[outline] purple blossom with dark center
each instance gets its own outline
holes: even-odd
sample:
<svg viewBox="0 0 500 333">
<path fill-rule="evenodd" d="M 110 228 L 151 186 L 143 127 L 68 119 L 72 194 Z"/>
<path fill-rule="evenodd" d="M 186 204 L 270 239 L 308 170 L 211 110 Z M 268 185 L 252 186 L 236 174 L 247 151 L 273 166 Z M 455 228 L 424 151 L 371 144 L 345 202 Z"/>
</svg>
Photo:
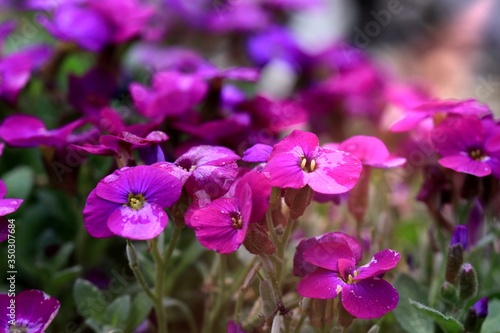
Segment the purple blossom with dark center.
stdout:
<svg viewBox="0 0 500 333">
<path fill-rule="evenodd" d="M 474 175 L 478 177 L 483 177 L 491 174 L 500 179 L 500 128 L 489 119 L 480 120 L 477 116 L 449 116 L 432 130 L 431 136 L 437 150 L 442 157 L 438 161 L 440 165 L 455 171 Z"/>
<path fill-rule="evenodd" d="M 0 294 L 0 332 L 42 333 L 45 331 L 58 312 L 60 305 L 59 301 L 39 290 L 25 290 L 14 297 L 10 297 L 6 294 Z"/>
<path fill-rule="evenodd" d="M 89 195 L 83 212 L 85 227 L 90 235 L 96 238 L 110 237 L 115 235 L 134 240 L 146 240 L 154 238 L 162 232 L 168 223 L 168 217 L 164 209 L 173 205 L 180 197 L 182 185 L 179 180 L 161 168 L 153 166 L 138 166 L 136 167 L 125 167 L 104 178 Z"/>
<path fill-rule="evenodd" d="M 379 277 L 384 273 L 396 266 L 400 258 L 400 254 L 389 249 L 376 253 L 369 263 L 356 268 L 359 260 L 356 256 L 357 246 L 353 249 L 345 242 L 320 242 L 306 249 L 302 254 L 304 260 L 317 268 L 303 277 L 297 287 L 298 293 L 304 297 L 323 299 L 336 298 L 339 294 L 343 306 L 354 317 L 365 319 L 378 318 L 393 310 L 398 305 L 399 295 L 396 289 L 389 283 Z"/>
<path fill-rule="evenodd" d="M 294 130 L 291 134 L 286 137 L 274 146 L 264 170 L 270 174 L 270 181 L 272 186 L 283 188 L 293 188 L 298 189 L 308 185 L 316 192 L 330 194 L 344 193 L 353 188 L 359 178 L 362 167 L 361 162 L 357 158 L 350 154 L 342 151 L 324 149 L 319 146 L 319 140 L 315 134 L 298 130 Z"/>
<path fill-rule="evenodd" d="M 0 126 L 0 137 L 9 145 L 15 147 L 34 147 L 40 145 L 44 145 L 54 147 L 62 147 L 67 144 L 76 141 L 80 139 L 80 135 L 72 136 L 72 132 L 79 127 L 85 124 L 85 120 L 77 120 L 66 125 L 58 129 L 51 130 L 47 130 L 43 122 L 39 119 L 33 116 L 25 114 L 15 114 L 6 118 Z"/>
<path fill-rule="evenodd" d="M 216 199 L 202 208 L 195 209 L 192 213 L 186 215 L 186 224 L 194 229 L 196 237 L 201 244 L 207 248 L 214 251 L 225 254 L 236 251 L 244 241 L 248 227 L 252 209 L 252 193 L 249 186 L 246 184 L 237 190 L 234 197 L 224 197 Z"/>
</svg>

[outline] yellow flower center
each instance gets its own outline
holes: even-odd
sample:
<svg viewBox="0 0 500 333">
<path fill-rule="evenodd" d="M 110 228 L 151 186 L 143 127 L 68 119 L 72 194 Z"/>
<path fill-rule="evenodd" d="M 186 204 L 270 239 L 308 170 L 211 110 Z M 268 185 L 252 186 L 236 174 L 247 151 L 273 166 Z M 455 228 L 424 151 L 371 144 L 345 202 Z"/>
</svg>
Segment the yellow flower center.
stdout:
<svg viewBox="0 0 500 333">
<path fill-rule="evenodd" d="M 9 327 L 9 333 L 24 333 L 28 332 L 28 328 L 23 326 L 19 326 L 13 325 Z"/>
<path fill-rule="evenodd" d="M 133 195 L 132 193 L 129 193 L 128 197 L 128 201 L 127 205 L 134 210 L 140 210 L 144 205 L 146 201 L 144 195 L 140 194 Z"/>
<path fill-rule="evenodd" d="M 317 167 L 315 159 L 310 159 L 310 160 L 304 156 L 302 158 L 301 156 L 300 166 L 302 170 L 309 173 L 314 171 L 316 168 Z"/>
<path fill-rule="evenodd" d="M 469 156 L 473 159 L 479 161 L 483 160 L 486 157 L 481 149 L 473 149 L 469 151 Z"/>
</svg>

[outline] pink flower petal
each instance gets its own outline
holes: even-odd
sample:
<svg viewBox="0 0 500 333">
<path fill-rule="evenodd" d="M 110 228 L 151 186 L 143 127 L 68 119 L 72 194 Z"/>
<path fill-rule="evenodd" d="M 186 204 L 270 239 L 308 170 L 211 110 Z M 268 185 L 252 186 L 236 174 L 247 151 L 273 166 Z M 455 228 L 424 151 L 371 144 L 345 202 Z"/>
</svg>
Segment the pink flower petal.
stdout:
<svg viewBox="0 0 500 333">
<path fill-rule="evenodd" d="M 271 157 L 276 153 L 282 152 L 297 151 L 296 148 L 300 146 L 299 152 L 303 152 L 301 154 L 307 157 L 313 156 L 319 146 L 319 142 L 318 138 L 314 133 L 306 132 L 298 130 L 294 130 L 293 132 L 284 138 L 278 143 L 273 147 L 273 152 L 271 153 Z"/>
<path fill-rule="evenodd" d="M 479 161 L 475 160 L 468 156 L 464 155 L 457 155 L 447 156 L 442 158 L 438 160 L 439 164 L 444 167 L 449 168 L 456 171 L 470 174 L 474 175 L 478 177 L 483 177 L 491 174 L 492 171 L 490 166 L 487 162 Z"/>
<path fill-rule="evenodd" d="M 107 225 L 108 219 L 112 212 L 122 206 L 121 204 L 105 200 L 96 195 L 96 190 L 94 189 L 88 196 L 83 212 L 84 221 L 84 225 L 88 233 L 95 238 L 105 238 L 115 236 L 109 229 Z"/>
<path fill-rule="evenodd" d="M 312 172 L 305 174 L 306 183 L 315 191 L 327 194 L 337 194 L 346 192 L 353 188 L 360 176 L 362 165 L 359 159 L 348 153 L 337 151 L 321 150 L 316 159 L 316 169 Z"/>
<path fill-rule="evenodd" d="M 297 292 L 304 297 L 322 299 L 328 299 L 336 297 L 342 290 L 346 283 L 339 277 L 337 272 L 335 272 L 318 268 L 318 269 L 301 279 L 297 286 Z"/>
<path fill-rule="evenodd" d="M 255 144 L 255 145 L 247 149 L 244 153 L 242 160 L 246 162 L 266 162 L 269 156 L 272 151 L 273 147 L 268 145 L 262 144 Z"/>
<path fill-rule="evenodd" d="M 121 206 L 112 213 L 108 218 L 107 225 L 110 231 L 119 236 L 134 240 L 149 240 L 154 238 L 160 234 L 165 228 L 168 222 L 168 217 L 164 210 L 160 206 L 146 202 L 141 209 L 135 210 L 127 206 Z"/>
<path fill-rule="evenodd" d="M 60 305 L 59 301 L 39 290 L 25 290 L 18 294 L 15 299 L 16 301 L 16 323 L 22 324 L 29 323 L 27 326 L 29 332 L 44 332 L 58 312 Z"/>
<path fill-rule="evenodd" d="M 369 263 L 359 267 L 357 270 L 358 273 L 354 279 L 356 281 L 373 277 L 383 273 L 396 267 L 400 259 L 400 255 L 399 253 L 389 249 L 386 249 L 377 253 L 376 253 Z"/>
<path fill-rule="evenodd" d="M 0 216 L 4 216 L 13 212 L 16 211 L 23 201 L 22 199 L 0 199 Z"/>
<path fill-rule="evenodd" d="M 355 317 L 363 319 L 369 319 L 378 318 L 395 309 L 399 300 L 399 295 L 396 289 L 389 283 L 383 280 L 374 278 L 375 279 L 370 279 L 362 280 L 352 284 L 345 284 L 341 294 L 341 298 L 343 306 L 349 313 Z"/>
<path fill-rule="evenodd" d="M 355 262 L 354 256 L 350 248 L 345 244 L 340 243 L 336 242 L 327 242 L 315 245 L 304 252 L 304 259 L 310 263 L 320 267 L 334 271 L 338 271 L 338 259 L 347 259 L 353 262 Z"/>
<path fill-rule="evenodd" d="M 130 171 L 131 167 L 123 167 L 102 179 L 97 185 L 95 189 L 96 195 L 103 199 L 113 202 L 117 203 L 124 204 L 128 203 L 128 196 L 130 193 L 135 194 L 140 194 L 138 193 L 132 193 L 126 173 Z"/>
<path fill-rule="evenodd" d="M 303 153 L 301 147 L 295 147 L 291 152 L 272 154 L 270 159 L 262 171 L 269 173 L 271 186 L 285 188 L 302 188 L 307 184 L 306 179 L 306 173 L 301 168 L 300 164 Z"/>
</svg>

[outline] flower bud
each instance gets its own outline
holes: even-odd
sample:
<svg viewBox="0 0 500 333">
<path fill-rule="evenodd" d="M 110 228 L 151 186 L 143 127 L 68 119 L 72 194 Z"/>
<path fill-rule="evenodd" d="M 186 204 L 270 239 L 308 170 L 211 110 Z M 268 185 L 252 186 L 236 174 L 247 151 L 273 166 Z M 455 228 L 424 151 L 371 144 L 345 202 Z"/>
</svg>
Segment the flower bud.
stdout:
<svg viewBox="0 0 500 333">
<path fill-rule="evenodd" d="M 380 331 L 380 326 L 376 324 L 372 326 L 367 332 L 368 333 L 379 333 Z"/>
<path fill-rule="evenodd" d="M 458 275 L 459 285 L 459 295 L 460 299 L 465 300 L 469 299 L 477 294 L 478 288 L 477 274 L 475 270 L 470 263 L 464 263 L 461 267 Z"/>
<path fill-rule="evenodd" d="M 464 322 L 464 332 L 481 332 L 481 327 L 485 319 L 488 314 L 488 301 L 487 296 L 478 300 L 468 311 L 466 318 Z"/>
<path fill-rule="evenodd" d="M 443 301 L 450 304 L 455 304 L 458 300 L 458 295 L 456 287 L 448 281 L 444 281 L 442 285 L 441 286 L 441 290 L 440 290 Z"/>
<path fill-rule="evenodd" d="M 344 307 L 341 300 L 338 304 L 339 316 L 339 322 L 342 327 L 347 328 L 351 325 L 355 317 L 352 316 Z"/>
<path fill-rule="evenodd" d="M 459 225 L 455 227 L 451 240 L 451 244 L 450 245 L 452 246 L 456 244 L 461 244 L 464 251 L 465 250 L 467 249 L 468 241 L 468 234 L 467 227 L 464 225 Z"/>
<path fill-rule="evenodd" d="M 126 254 L 128 259 L 129 265 L 132 268 L 138 265 L 138 261 L 137 254 L 135 248 L 131 242 L 127 242 L 126 247 Z"/>
<path fill-rule="evenodd" d="M 462 244 L 458 243 L 450 245 L 448 249 L 448 253 L 446 263 L 446 267 L 445 280 L 455 285 L 456 285 L 460 268 L 463 263 L 464 259 L 464 250 Z"/>
<path fill-rule="evenodd" d="M 284 198 L 285 198 L 285 202 L 289 208 L 291 218 L 296 219 L 304 214 L 305 210 L 310 204 L 314 195 L 314 192 L 307 184 L 304 188 L 298 189 L 286 188 Z"/>
</svg>

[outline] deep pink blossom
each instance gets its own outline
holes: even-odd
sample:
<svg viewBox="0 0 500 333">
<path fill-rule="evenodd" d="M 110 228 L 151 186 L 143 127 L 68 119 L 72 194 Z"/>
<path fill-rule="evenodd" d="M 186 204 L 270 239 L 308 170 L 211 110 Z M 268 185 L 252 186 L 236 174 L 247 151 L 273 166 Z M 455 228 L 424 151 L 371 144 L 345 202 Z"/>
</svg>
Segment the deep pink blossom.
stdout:
<svg viewBox="0 0 500 333">
<path fill-rule="evenodd" d="M 164 170 L 154 166 L 138 166 L 136 167 L 125 167 L 104 178 L 89 195 L 83 212 L 85 227 L 90 235 L 96 238 L 110 237 L 115 235 L 130 239 L 141 240 L 151 239 L 159 235 L 164 229 L 169 221 L 164 209 L 171 206 L 179 199 L 182 186 L 179 180 Z"/>
<path fill-rule="evenodd" d="M 5 241 L 8 237 L 9 232 L 8 227 L 8 220 L 4 216 L 11 213 L 15 212 L 19 207 L 23 201 L 22 199 L 11 199 L 5 198 L 7 192 L 7 188 L 3 181 L 0 180 L 0 242 Z"/>
<path fill-rule="evenodd" d="M 475 116 L 450 116 L 443 121 L 432 130 L 431 136 L 437 150 L 442 157 L 438 163 L 447 168 L 460 172 L 471 174 L 479 177 L 483 177 L 491 174 L 500 179 L 500 127 L 487 118 L 482 120 Z"/>
<path fill-rule="evenodd" d="M 187 225 L 194 229 L 196 237 L 201 244 L 211 250 L 221 253 L 230 253 L 236 251 L 244 241 L 251 215 L 252 205 L 252 194 L 250 186 L 246 185 L 237 190 L 234 197 L 224 197 L 216 199 L 202 208 L 195 209 L 192 213 L 186 216 L 186 221 Z"/>
<path fill-rule="evenodd" d="M 6 294 L 0 294 L 0 332 L 14 332 L 37 333 L 43 333 L 47 328 L 58 312 L 60 305 L 59 301 L 39 290 L 25 290 L 18 294 L 14 297 L 10 297 Z M 15 319 L 15 325 L 11 325 L 9 321 Z M 12 312 L 15 315 L 11 316 Z"/>
<path fill-rule="evenodd" d="M 323 299 L 336 298 L 339 294 L 343 306 L 352 316 L 364 319 L 378 318 L 393 310 L 398 305 L 399 295 L 397 291 L 391 284 L 380 278 L 382 274 L 394 268 L 400 260 L 400 254 L 392 250 L 387 249 L 375 254 L 368 264 L 357 267 L 360 258 L 356 254 L 359 246 L 352 247 L 341 237 L 340 241 L 320 242 L 307 248 L 302 254 L 303 260 L 312 265 L 315 269 L 303 277 L 297 287 L 298 293 L 304 297 Z"/>
<path fill-rule="evenodd" d="M 312 133 L 294 130 L 291 134 L 275 145 L 266 165 L 263 172 L 269 172 L 271 185 L 276 187 L 285 188 L 293 188 L 298 189 L 308 185 L 315 191 L 321 193 L 332 194 L 343 193 L 353 188 L 359 178 L 362 167 L 361 162 L 357 158 L 350 154 L 342 151 L 324 149 L 319 146 L 318 138 Z"/>
</svg>

